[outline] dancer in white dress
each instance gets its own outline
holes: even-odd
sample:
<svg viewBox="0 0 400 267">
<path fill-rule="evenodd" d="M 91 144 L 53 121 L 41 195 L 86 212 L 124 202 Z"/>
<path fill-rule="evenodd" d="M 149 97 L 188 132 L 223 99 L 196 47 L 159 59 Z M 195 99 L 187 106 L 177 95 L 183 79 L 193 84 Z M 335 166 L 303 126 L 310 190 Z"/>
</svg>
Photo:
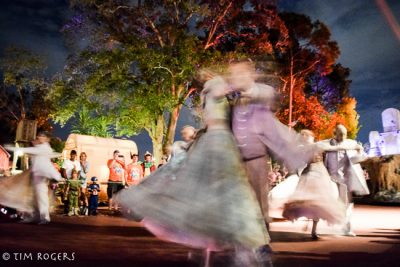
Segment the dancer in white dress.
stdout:
<svg viewBox="0 0 400 267">
<path fill-rule="evenodd" d="M 311 235 L 313 239 L 318 239 L 317 228 L 318 221 L 321 219 L 326 221 L 330 224 L 342 224 L 345 218 L 345 206 L 339 197 L 337 190 L 323 162 L 322 151 L 332 151 L 352 149 L 357 149 L 359 145 L 351 146 L 333 146 L 323 143 L 314 143 L 314 134 L 308 130 L 302 130 L 300 133 L 304 140 L 305 146 L 314 146 L 315 152 L 313 160 L 306 167 L 302 172 L 298 184 L 294 193 L 290 196 L 288 202 L 284 205 L 283 216 L 290 220 L 295 220 L 301 217 L 305 217 L 313 220 L 313 225 Z"/>
<path fill-rule="evenodd" d="M 133 210 L 136 216 L 143 218 L 144 225 L 159 238 L 211 251 L 215 251 L 234 248 L 236 252 L 236 263 L 240 266 L 259 266 L 260 259 L 257 252 L 258 248 L 269 243 L 270 239 L 266 229 L 261 211 L 254 192 L 249 184 L 243 164 L 228 122 L 228 102 L 225 96 L 228 86 L 222 78 L 218 76 L 206 82 L 202 93 L 203 105 L 203 119 L 207 128 L 205 132 L 198 136 L 187 153 L 181 153 L 151 175 L 140 184 L 123 191 L 117 197 L 118 201 L 124 208 Z"/>
</svg>

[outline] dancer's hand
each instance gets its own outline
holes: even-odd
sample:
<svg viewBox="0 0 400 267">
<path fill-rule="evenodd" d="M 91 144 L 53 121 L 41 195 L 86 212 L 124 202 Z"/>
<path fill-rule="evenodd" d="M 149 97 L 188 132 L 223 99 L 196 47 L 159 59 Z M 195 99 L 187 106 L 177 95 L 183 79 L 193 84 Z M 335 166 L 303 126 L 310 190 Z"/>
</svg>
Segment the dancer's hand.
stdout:
<svg viewBox="0 0 400 267">
<path fill-rule="evenodd" d="M 358 153 L 361 153 L 363 150 L 363 146 L 361 144 L 357 144 L 355 150 L 357 150 Z"/>
</svg>

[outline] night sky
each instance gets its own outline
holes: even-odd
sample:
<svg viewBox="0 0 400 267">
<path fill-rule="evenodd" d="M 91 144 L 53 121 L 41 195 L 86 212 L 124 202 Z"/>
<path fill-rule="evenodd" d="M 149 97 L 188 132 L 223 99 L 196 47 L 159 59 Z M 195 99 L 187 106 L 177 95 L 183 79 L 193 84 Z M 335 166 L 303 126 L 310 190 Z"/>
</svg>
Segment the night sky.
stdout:
<svg viewBox="0 0 400 267">
<path fill-rule="evenodd" d="M 345 66 L 351 68 L 351 93 L 358 101 L 357 111 L 360 115 L 361 130 L 357 138 L 364 143 L 368 141 L 368 132 L 374 130 L 382 131 L 380 115 L 383 110 L 390 107 L 400 108 L 400 41 L 396 38 L 374 0 L 341 0 L 331 1 L 309 0 L 279 0 L 279 7 L 280 11 L 291 11 L 308 15 L 314 20 L 318 19 L 327 24 L 331 31 L 334 39 L 338 42 L 341 52 L 339 62 Z M 52 75 L 62 70 L 69 50 L 65 45 L 60 29 L 70 15 L 67 0 L 10 0 L 2 2 L 2 7 L 0 11 L 0 50 L 12 45 L 28 48 L 45 57 L 49 66 L 48 74 Z M 133 138 L 137 143 L 141 151 L 151 150 L 150 138 L 143 134 Z M 399 22 L 400 20 L 400 0 L 388 0 L 387 2 Z M 195 124 L 194 119 L 190 115 L 190 111 L 184 110 L 178 128 L 184 124 Z M 69 129 L 56 127 L 56 135 L 65 139 L 69 133 Z"/>
</svg>

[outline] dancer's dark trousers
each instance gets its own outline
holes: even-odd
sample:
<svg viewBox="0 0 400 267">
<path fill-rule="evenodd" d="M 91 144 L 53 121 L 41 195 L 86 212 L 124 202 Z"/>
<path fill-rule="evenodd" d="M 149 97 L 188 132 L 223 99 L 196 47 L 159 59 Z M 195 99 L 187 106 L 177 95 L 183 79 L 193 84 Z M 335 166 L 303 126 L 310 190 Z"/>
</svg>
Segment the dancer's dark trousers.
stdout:
<svg viewBox="0 0 400 267">
<path fill-rule="evenodd" d="M 268 164 L 269 162 L 269 157 L 266 156 L 246 161 L 245 162 L 245 166 L 250 185 L 251 185 L 256 195 L 258 202 L 259 202 L 264 219 L 267 225 L 270 221 L 268 205 L 268 196 L 269 190 L 268 175 L 270 167 Z"/>
</svg>

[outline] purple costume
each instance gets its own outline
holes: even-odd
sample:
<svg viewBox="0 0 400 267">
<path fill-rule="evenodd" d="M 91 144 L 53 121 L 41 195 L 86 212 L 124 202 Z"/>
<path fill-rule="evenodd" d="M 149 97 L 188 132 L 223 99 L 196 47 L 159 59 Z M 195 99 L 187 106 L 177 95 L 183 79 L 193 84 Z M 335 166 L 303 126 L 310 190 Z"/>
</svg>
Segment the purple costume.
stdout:
<svg viewBox="0 0 400 267">
<path fill-rule="evenodd" d="M 250 95 L 247 99 L 243 97 L 237 100 L 232 111 L 232 129 L 245 164 L 249 181 L 255 192 L 263 213 L 265 221 L 269 223 L 268 208 L 268 197 L 269 187 L 267 177 L 270 167 L 268 166 L 269 158 L 269 152 L 285 163 L 289 170 L 294 170 L 303 166 L 312 158 L 312 153 L 305 151 L 300 145 L 299 139 L 295 131 L 280 123 L 270 109 L 268 104 L 269 100 L 265 97 L 262 97 L 262 90 L 266 90 L 266 94 L 271 95 L 272 87 L 261 84 L 255 84 L 254 86 L 257 90 L 251 90 L 256 94 Z"/>
</svg>

